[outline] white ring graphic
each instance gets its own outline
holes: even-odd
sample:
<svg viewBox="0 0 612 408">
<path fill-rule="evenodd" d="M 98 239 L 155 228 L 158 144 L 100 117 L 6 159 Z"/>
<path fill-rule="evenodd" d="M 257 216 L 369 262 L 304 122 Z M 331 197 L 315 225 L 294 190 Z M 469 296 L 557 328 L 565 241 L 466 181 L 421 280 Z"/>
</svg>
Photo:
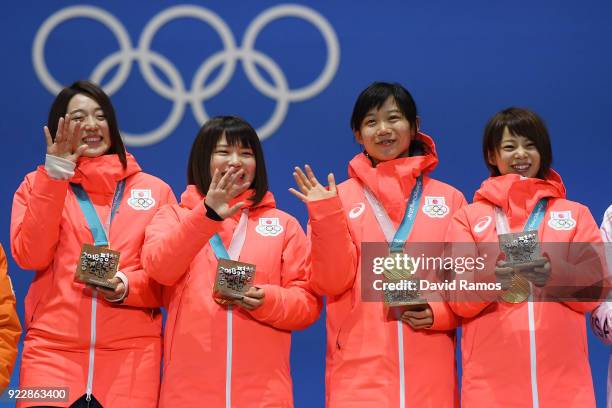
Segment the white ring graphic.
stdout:
<svg viewBox="0 0 612 408">
<path fill-rule="evenodd" d="M 76 18 L 89 18 L 104 24 L 115 36 L 119 44 L 119 50 L 103 58 L 90 75 L 92 81 L 99 83 L 112 68 L 119 65 L 117 73 L 103 88 L 110 95 L 118 91 L 129 77 L 133 61 L 137 61 L 142 76 L 151 89 L 164 98 L 173 102 L 172 110 L 166 119 L 157 129 L 141 134 L 122 133 L 125 143 L 132 146 L 142 146 L 154 144 L 168 137 L 176 128 L 182 120 L 187 102 L 191 105 L 191 111 L 200 125 L 209 118 L 203 103 L 220 93 L 227 85 L 234 73 L 237 60 L 241 60 L 247 78 L 260 93 L 276 101 L 276 106 L 269 120 L 257 130 L 262 141 L 273 134 L 281 125 L 287 114 L 290 102 L 298 102 L 314 97 L 328 86 L 335 75 L 339 64 L 340 54 L 338 38 L 332 26 L 321 14 L 305 6 L 288 4 L 271 7 L 259 14 L 246 29 L 241 48 L 237 48 L 233 33 L 221 17 L 206 8 L 190 5 L 182 5 L 171 7 L 155 15 L 144 28 L 137 48 L 133 48 L 127 31 L 118 19 L 103 9 L 91 6 L 78 6 L 68 7 L 53 14 L 41 25 L 35 37 L 32 50 L 33 65 L 37 76 L 49 92 L 56 94 L 63 88 L 49 72 L 44 57 L 45 45 L 50 34 L 57 26 L 68 20 Z M 304 19 L 320 31 L 325 41 L 327 50 L 327 61 L 319 76 L 310 84 L 298 89 L 291 90 L 282 69 L 269 57 L 253 48 L 260 32 L 272 21 L 286 17 L 292 17 Z M 151 44 L 158 31 L 172 19 L 195 18 L 211 26 L 221 38 L 224 49 L 208 57 L 196 71 L 188 91 L 178 69 L 164 56 L 150 49 Z M 256 64 L 266 70 L 274 84 L 268 83 L 255 68 Z M 159 78 L 151 66 L 156 66 L 169 79 L 170 87 Z M 218 75 L 210 84 L 206 84 L 207 78 L 219 65 L 223 65 Z"/>
</svg>

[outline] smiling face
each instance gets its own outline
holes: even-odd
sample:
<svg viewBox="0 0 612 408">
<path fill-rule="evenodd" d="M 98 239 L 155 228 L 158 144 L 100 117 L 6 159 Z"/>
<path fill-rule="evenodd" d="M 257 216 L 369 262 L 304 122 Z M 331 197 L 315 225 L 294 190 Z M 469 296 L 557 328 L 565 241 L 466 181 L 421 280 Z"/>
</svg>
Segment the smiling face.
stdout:
<svg viewBox="0 0 612 408">
<path fill-rule="evenodd" d="M 506 126 L 503 132 L 502 138 L 499 146 L 494 153 L 489 155 L 489 163 L 497 168 L 502 175 L 511 174 L 518 174 L 524 177 L 536 177 L 540 169 L 541 157 L 539 152 L 534 142 L 526 137 L 518 135 L 513 135 Z"/>
<path fill-rule="evenodd" d="M 248 185 L 245 190 L 252 184 L 255 177 L 256 165 L 255 155 L 252 148 L 239 145 L 228 145 L 225 135 L 221 135 L 212 153 L 210 163 L 210 169 L 211 175 L 218 169 L 223 176 L 230 168 L 237 170 L 243 169 L 244 173 L 237 182 L 243 183 L 248 181 Z M 239 194 L 244 192 L 240 190 Z"/>
<path fill-rule="evenodd" d="M 394 98 L 390 95 L 379 108 L 373 108 L 366 114 L 361 123 L 358 131 L 355 132 L 356 140 L 363 145 L 365 150 L 373 161 L 375 165 L 376 163 L 391 160 L 401 156 L 407 156 L 410 143 L 416 132 L 416 126 L 412 126 L 398 107 Z"/>
<path fill-rule="evenodd" d="M 93 99 L 83 94 L 76 94 L 68 103 L 67 110 L 71 123 L 81 123 L 81 132 L 80 137 L 76 142 L 77 145 L 86 144 L 88 147 L 82 155 L 86 157 L 97 157 L 106 153 L 111 148 L 111 142 L 109 128 L 104 112 L 98 103 Z"/>
</svg>

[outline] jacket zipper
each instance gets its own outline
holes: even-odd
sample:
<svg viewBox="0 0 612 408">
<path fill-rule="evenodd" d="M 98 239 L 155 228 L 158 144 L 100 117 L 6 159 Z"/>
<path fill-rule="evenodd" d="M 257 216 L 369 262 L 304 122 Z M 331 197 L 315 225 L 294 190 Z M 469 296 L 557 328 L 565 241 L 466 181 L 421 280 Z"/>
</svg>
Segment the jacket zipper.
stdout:
<svg viewBox="0 0 612 408">
<path fill-rule="evenodd" d="M 233 317 L 232 306 L 229 304 L 227 312 L 227 340 L 226 363 L 226 408 L 231 408 L 231 393 L 232 371 L 232 343 L 233 323 L 232 325 Z"/>
<path fill-rule="evenodd" d="M 537 362 L 536 347 L 535 328 L 535 324 L 534 305 L 532 300 L 532 296 L 530 295 L 528 302 L 529 335 L 530 355 L 530 364 L 531 386 L 532 399 L 533 403 L 533 408 L 539 408 L 539 402 L 537 378 Z M 531 291 L 533 290 L 531 287 Z"/>
<path fill-rule="evenodd" d="M 405 408 L 405 383 L 404 354 L 404 346 L 402 320 L 397 320 L 398 338 L 398 354 L 399 376 L 399 393 L 400 401 L 399 408 Z"/>
<path fill-rule="evenodd" d="M 94 370 L 95 356 L 96 332 L 97 301 L 97 291 L 94 289 L 92 299 L 91 319 L 90 334 L 89 359 L 88 375 L 87 378 L 86 396 L 86 400 L 90 403 L 92 394 Z"/>
</svg>

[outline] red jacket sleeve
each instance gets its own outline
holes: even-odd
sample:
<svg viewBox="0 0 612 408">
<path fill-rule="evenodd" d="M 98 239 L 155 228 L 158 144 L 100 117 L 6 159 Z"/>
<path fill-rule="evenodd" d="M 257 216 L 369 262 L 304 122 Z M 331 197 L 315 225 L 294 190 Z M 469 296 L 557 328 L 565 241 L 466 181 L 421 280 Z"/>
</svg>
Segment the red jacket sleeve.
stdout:
<svg viewBox="0 0 612 408">
<path fill-rule="evenodd" d="M 9 276 L 7 273 L 7 262 L 5 253 L 0 245 L 0 394 L 8 386 L 18 351 L 17 346 L 22 329 L 19 320 L 15 307 L 16 302 Z"/>
<path fill-rule="evenodd" d="M 310 268 L 310 281 L 313 289 L 320 295 L 336 296 L 340 295 L 353 287 L 357 271 L 358 260 L 356 248 L 351 236 L 343 207 L 339 197 L 335 197 L 307 203 L 310 218 L 309 225 L 309 233 L 311 245 Z"/>
<path fill-rule="evenodd" d="M 448 245 L 447 249 L 453 258 L 462 257 L 478 257 L 478 249 L 471 232 L 471 230 L 465 209 L 461 209 L 454 214 L 449 226 L 446 241 Z M 480 301 L 474 296 L 469 296 L 463 291 L 451 291 L 449 294 L 449 305 L 456 315 L 466 318 L 470 318 L 479 314 L 491 302 L 485 301 Z M 479 278 L 474 273 L 462 275 L 457 274 L 455 278 L 457 280 L 462 279 L 476 282 Z M 475 245 L 470 246 L 471 242 Z"/>
<path fill-rule="evenodd" d="M 145 241 L 142 251 L 142 264 L 148 275 L 162 285 L 170 286 L 174 284 L 185 274 L 194 258 L 202 248 L 215 233 L 221 229 L 221 221 L 215 221 L 206 217 L 203 202 L 191 210 L 185 210 L 186 215 L 178 214 L 182 209 L 174 205 L 166 205 L 158 211 L 146 230 Z"/>
<path fill-rule="evenodd" d="M 576 220 L 576 232 L 569 246 L 568 251 L 561 256 L 550 255 L 551 273 L 550 283 L 553 287 L 557 284 L 561 286 L 573 286 L 579 290 L 574 294 L 578 298 L 587 298 L 604 297 L 603 288 L 609 288 L 605 258 L 605 253 L 599 229 L 588 208 L 581 205 Z M 582 313 L 592 312 L 602 301 L 576 301 L 563 303 L 573 310 Z"/>
<path fill-rule="evenodd" d="M 434 320 L 432 325 L 428 330 L 451 330 L 459 326 L 460 320 L 446 301 L 440 296 L 439 300 L 430 301 L 429 305 L 432 311 Z M 463 194 L 459 191 L 455 189 L 451 205 L 451 215 L 456 213 L 460 209 L 465 206 L 467 202 Z M 449 299 L 447 295 L 445 299 Z"/>
<path fill-rule="evenodd" d="M 150 308 L 157 308 L 163 306 L 162 291 L 160 284 L 151 278 L 151 276 L 146 272 L 142 266 L 142 261 L 140 256 L 134 265 L 129 265 L 121 269 L 128 279 L 128 294 L 120 305 Z M 160 198 L 160 202 L 159 209 L 166 205 L 177 205 L 176 197 L 168 185 L 167 188 L 163 197 Z"/>
<path fill-rule="evenodd" d="M 11 251 L 16 262 L 22 269 L 33 270 L 43 270 L 52 263 L 56 247 L 59 241 L 60 227 L 64 205 L 69 183 L 65 180 L 55 180 L 50 178 L 41 165 L 33 175 L 27 176 L 14 195 L 11 220 Z"/>
<path fill-rule="evenodd" d="M 257 309 L 249 312 L 256 320 L 282 330 L 295 330 L 304 329 L 317 320 L 322 308 L 322 300 L 314 294 L 309 285 L 307 268 L 308 242 L 299 224 L 292 217 L 287 224 L 281 263 L 281 285 L 262 285 L 265 294 L 264 303 Z"/>
</svg>

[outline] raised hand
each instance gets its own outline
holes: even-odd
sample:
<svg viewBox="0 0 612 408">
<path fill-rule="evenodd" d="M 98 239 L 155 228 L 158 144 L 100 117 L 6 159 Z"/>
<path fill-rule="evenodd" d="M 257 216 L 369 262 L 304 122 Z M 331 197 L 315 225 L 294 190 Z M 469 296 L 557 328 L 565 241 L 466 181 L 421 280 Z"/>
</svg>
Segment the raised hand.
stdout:
<svg viewBox="0 0 612 408">
<path fill-rule="evenodd" d="M 299 167 L 295 167 L 295 171 L 293 172 L 293 176 L 300 191 L 290 187 L 289 191 L 305 203 L 315 201 L 322 200 L 337 196 L 337 192 L 336 185 L 333 173 L 329 173 L 328 178 L 329 189 L 320 184 L 309 165 L 305 165 L 305 173 Z"/>
<path fill-rule="evenodd" d="M 64 117 L 60 117 L 58 124 L 55 140 L 53 140 L 48 127 L 44 125 L 44 131 L 47 147 L 47 154 L 69 160 L 75 163 L 88 147 L 86 144 L 81 144 L 79 143 L 81 131 L 81 123 L 71 123 L 67 113 Z"/>
<path fill-rule="evenodd" d="M 237 203 L 230 207 L 229 202 L 240 193 L 246 190 L 249 186 L 251 182 L 247 181 L 241 183 L 237 182 L 244 173 L 243 169 L 237 170 L 231 166 L 226 173 L 222 176 L 219 170 L 215 169 L 208 192 L 206 194 L 205 204 L 212 208 L 218 215 L 224 219 L 230 217 L 238 211 L 246 204 L 243 202 Z"/>
</svg>

